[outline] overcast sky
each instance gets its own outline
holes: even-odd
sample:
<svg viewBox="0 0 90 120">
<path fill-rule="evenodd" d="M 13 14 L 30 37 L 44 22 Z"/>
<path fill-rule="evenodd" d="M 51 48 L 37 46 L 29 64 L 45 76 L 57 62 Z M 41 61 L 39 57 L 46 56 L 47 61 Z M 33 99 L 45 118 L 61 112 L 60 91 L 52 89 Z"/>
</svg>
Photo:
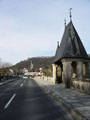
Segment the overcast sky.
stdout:
<svg viewBox="0 0 90 120">
<path fill-rule="evenodd" d="M 10 62 L 14 64 L 20 61 L 31 57 L 42 56 L 54 56 L 55 54 L 56 49 L 57 45 L 57 41 L 61 42 L 61 40 L 64 30 L 64 19 L 66 19 L 68 24 L 69 20 L 69 8 L 73 7 L 72 14 L 72 20 L 75 27 L 78 32 L 81 39 L 88 54 L 89 52 L 90 54 L 90 0 L 0 0 L 0 58 L 4 61 Z"/>
</svg>

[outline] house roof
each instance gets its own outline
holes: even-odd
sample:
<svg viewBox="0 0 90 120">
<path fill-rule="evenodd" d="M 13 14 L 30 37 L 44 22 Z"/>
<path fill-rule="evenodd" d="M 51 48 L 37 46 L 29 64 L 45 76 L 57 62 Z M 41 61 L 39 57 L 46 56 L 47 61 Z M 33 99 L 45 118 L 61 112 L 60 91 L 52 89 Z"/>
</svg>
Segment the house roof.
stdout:
<svg viewBox="0 0 90 120">
<path fill-rule="evenodd" d="M 62 59 L 65 58 L 74 58 L 85 59 L 89 59 L 89 58 L 85 49 L 83 45 L 77 32 L 72 22 L 71 20 L 69 23 L 65 28 L 64 34 L 63 35 L 62 40 L 59 47 L 58 45 L 57 48 L 55 56 L 54 62 L 58 62 L 57 61 Z"/>
</svg>

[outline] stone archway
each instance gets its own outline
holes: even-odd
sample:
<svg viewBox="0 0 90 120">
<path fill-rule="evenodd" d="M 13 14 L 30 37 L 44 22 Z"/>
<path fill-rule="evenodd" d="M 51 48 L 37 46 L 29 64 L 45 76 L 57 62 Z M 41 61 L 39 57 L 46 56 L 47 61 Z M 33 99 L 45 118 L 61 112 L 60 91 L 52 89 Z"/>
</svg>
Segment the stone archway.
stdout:
<svg viewBox="0 0 90 120">
<path fill-rule="evenodd" d="M 59 63 L 55 64 L 54 62 L 53 67 L 53 82 L 56 84 L 62 83 L 62 72 L 63 70 L 62 63 Z"/>
<path fill-rule="evenodd" d="M 75 61 L 71 63 L 72 69 L 72 78 L 76 78 L 77 76 L 77 61 L 76 63 Z"/>
<path fill-rule="evenodd" d="M 61 64 L 60 64 L 57 69 L 57 83 L 62 83 L 62 70 L 63 72 L 62 68 L 63 68 Z"/>
</svg>

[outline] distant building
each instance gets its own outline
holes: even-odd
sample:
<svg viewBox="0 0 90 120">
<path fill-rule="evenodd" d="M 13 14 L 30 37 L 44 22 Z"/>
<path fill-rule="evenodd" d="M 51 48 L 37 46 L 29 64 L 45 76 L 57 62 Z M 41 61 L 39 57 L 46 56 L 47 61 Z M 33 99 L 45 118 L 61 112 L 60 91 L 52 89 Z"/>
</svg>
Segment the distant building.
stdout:
<svg viewBox="0 0 90 120">
<path fill-rule="evenodd" d="M 11 75 L 15 74 L 14 73 L 14 70 L 10 68 L 9 70 Z"/>
<path fill-rule="evenodd" d="M 26 72 L 24 75 L 28 77 L 41 76 L 41 73 L 39 72 Z"/>
<path fill-rule="evenodd" d="M 27 68 L 23 68 L 23 73 L 29 72 L 28 71 L 28 69 Z"/>
<path fill-rule="evenodd" d="M 30 68 L 31 72 L 34 72 L 34 66 L 31 60 L 31 63 Z"/>
<path fill-rule="evenodd" d="M 43 70 L 43 68 L 39 68 L 39 71 L 42 72 Z"/>
</svg>

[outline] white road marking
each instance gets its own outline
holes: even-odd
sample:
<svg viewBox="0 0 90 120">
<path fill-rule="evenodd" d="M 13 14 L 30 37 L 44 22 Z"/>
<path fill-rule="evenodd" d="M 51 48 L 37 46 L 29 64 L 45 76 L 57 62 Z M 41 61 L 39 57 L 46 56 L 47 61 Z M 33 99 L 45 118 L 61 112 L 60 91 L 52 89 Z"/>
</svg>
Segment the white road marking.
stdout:
<svg viewBox="0 0 90 120">
<path fill-rule="evenodd" d="M 24 82 L 26 82 L 25 80 Z"/>
<path fill-rule="evenodd" d="M 10 104 L 14 98 L 15 98 L 16 94 L 13 94 L 13 95 L 4 107 L 4 109 L 7 109 Z"/>
<path fill-rule="evenodd" d="M 23 82 L 20 86 L 21 88 L 23 86 Z"/>
</svg>

